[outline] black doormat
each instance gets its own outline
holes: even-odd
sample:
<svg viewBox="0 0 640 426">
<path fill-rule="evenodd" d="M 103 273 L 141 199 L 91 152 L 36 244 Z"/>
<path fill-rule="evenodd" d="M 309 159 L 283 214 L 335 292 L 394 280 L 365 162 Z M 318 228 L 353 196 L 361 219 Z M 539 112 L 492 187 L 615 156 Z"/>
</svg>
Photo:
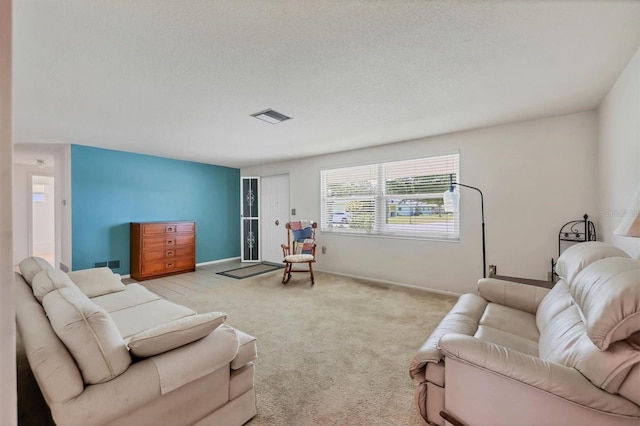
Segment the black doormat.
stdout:
<svg viewBox="0 0 640 426">
<path fill-rule="evenodd" d="M 217 274 L 230 277 L 237 279 L 242 279 L 273 271 L 284 267 L 283 265 L 275 264 L 271 263 L 264 262 L 253 265 L 239 268 L 237 268 L 225 271 L 219 272 Z"/>
</svg>

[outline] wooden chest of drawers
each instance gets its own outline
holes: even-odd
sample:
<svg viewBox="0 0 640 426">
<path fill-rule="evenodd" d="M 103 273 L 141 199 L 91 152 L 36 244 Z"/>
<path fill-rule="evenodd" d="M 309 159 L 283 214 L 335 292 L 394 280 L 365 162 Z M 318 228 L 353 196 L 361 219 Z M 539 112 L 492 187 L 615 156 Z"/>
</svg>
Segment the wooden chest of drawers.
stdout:
<svg viewBox="0 0 640 426">
<path fill-rule="evenodd" d="M 130 251 L 131 277 L 138 281 L 195 270 L 195 222 L 158 222 L 130 223 Z"/>
</svg>

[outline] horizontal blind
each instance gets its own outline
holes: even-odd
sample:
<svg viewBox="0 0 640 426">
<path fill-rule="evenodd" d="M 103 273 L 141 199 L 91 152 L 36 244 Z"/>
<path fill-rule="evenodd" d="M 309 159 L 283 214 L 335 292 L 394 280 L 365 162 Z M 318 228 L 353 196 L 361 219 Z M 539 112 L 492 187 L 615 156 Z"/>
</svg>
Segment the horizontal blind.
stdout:
<svg viewBox="0 0 640 426">
<path fill-rule="evenodd" d="M 321 230 L 325 232 L 333 232 L 426 238 L 458 239 L 458 212 L 449 212 L 444 209 L 442 195 L 449 187 L 450 179 L 456 181 L 459 171 L 459 154 L 451 154 L 424 158 L 401 161 L 325 170 L 321 171 Z"/>
<path fill-rule="evenodd" d="M 321 229 L 327 231 L 334 229 L 358 233 L 373 231 L 375 219 L 375 197 L 378 185 L 376 165 L 360 166 L 335 169 L 321 171 L 321 195 L 322 199 L 321 218 Z"/>
</svg>

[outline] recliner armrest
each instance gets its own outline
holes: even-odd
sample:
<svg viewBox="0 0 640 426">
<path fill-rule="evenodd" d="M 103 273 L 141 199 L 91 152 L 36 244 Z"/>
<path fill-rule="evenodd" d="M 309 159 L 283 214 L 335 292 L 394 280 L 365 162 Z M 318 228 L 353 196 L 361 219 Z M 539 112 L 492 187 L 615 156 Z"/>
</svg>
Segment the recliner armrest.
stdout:
<svg viewBox="0 0 640 426">
<path fill-rule="evenodd" d="M 448 314 L 442 320 L 412 359 L 410 367 L 410 376 L 417 385 L 425 380 L 426 363 L 430 362 L 437 363 L 444 357 L 438 346 L 439 339 L 445 334 L 451 332 L 472 335 L 477 331 L 479 321 L 488 303 L 476 294 L 468 293 L 461 296 Z"/>
<path fill-rule="evenodd" d="M 549 291 L 547 288 L 534 286 L 508 281 L 488 278 L 478 280 L 477 288 L 479 295 L 488 300 L 495 303 L 530 313 L 535 314 L 541 301 Z"/>
<path fill-rule="evenodd" d="M 489 374 L 496 374 L 513 380 L 591 409 L 630 416 L 640 416 L 640 407 L 621 397 L 606 392 L 595 386 L 575 369 L 551 362 L 499 345 L 461 334 L 450 333 L 443 336 L 440 340 L 440 347 L 446 357 L 455 359 L 474 367 L 485 371 Z"/>
</svg>

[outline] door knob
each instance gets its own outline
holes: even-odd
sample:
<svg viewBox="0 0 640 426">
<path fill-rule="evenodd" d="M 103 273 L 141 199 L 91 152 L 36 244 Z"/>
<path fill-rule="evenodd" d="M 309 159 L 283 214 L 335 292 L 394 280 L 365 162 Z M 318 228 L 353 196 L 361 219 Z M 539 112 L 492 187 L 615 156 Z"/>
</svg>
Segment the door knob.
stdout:
<svg viewBox="0 0 640 426">
<path fill-rule="evenodd" d="M 279 220 L 276 220 L 275 223 L 276 226 L 280 225 L 279 224 Z"/>
</svg>

